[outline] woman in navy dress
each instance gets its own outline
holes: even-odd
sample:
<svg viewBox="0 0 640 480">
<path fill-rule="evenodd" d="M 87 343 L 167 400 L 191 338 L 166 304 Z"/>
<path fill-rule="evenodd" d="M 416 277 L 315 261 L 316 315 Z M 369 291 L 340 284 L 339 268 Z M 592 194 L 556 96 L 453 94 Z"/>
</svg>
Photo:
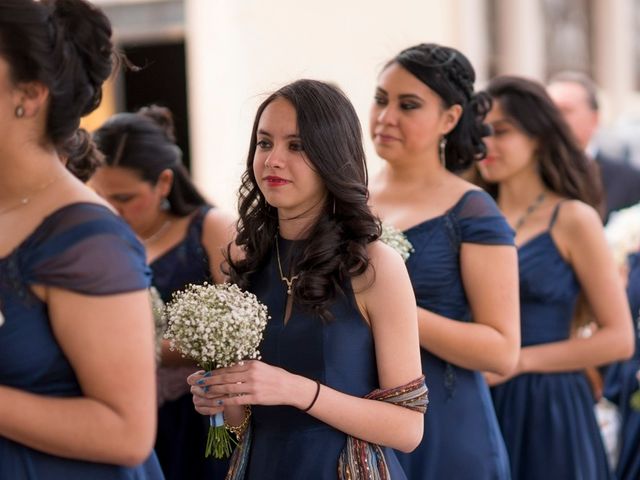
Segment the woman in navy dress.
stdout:
<svg viewBox="0 0 640 480">
<path fill-rule="evenodd" d="M 411 451 L 422 438 L 422 414 L 426 405 L 426 388 L 420 372 L 416 313 L 410 283 L 400 256 L 377 240 L 381 228 L 367 206 L 366 169 L 359 122 L 350 101 L 335 87 L 312 80 L 301 80 L 283 87 L 264 101 L 257 111 L 240 199 L 240 228 L 236 243 L 244 249 L 244 260 L 231 260 L 231 280 L 254 292 L 268 307 L 270 317 L 260 348 L 263 360 L 241 362 L 233 367 L 213 371 L 211 377 L 199 372 L 190 377 L 196 409 L 206 416 L 224 409 L 225 419 L 243 440 L 234 454 L 228 479 L 309 480 L 364 478 L 366 471 L 373 478 L 406 479 L 393 450 Z M 251 417 L 241 405 L 253 405 Z"/>
<path fill-rule="evenodd" d="M 0 157 L 0 321 L 0 479 L 160 480 L 163 476 L 152 448 L 156 422 L 152 407 L 155 395 L 152 318 L 148 294 L 149 276 L 142 247 L 128 227 L 104 202 L 64 167 L 79 171 L 74 152 L 86 150 L 76 140 L 89 137 L 76 131 L 81 117 L 99 105 L 102 83 L 110 75 L 114 53 L 108 19 L 90 3 L 79 0 L 51 1 L 1 0 L 0 5 Z"/>
<path fill-rule="evenodd" d="M 504 376 L 487 374 L 488 381 L 495 386 L 492 392 L 496 410 L 510 458 L 513 478 L 550 480 L 574 478 L 600 480 L 610 478 L 610 471 L 593 409 L 593 398 L 583 370 L 629 357 L 634 349 L 631 322 L 622 284 L 605 239 L 600 218 L 596 209 L 598 188 L 587 159 L 541 84 L 517 77 L 500 77 L 491 81 L 487 91 L 495 102 L 486 120 L 493 126 L 494 134 L 487 142 L 489 155 L 478 165 L 482 177 L 493 185 L 498 204 L 515 231 L 519 257 L 522 343 L 521 355 L 515 373 Z M 575 305 L 579 294 L 583 294 L 595 317 L 598 327 L 590 338 L 580 338 L 570 335 Z"/>
<path fill-rule="evenodd" d="M 482 369 L 506 374 L 516 365 L 519 343 L 516 252 L 513 243 L 513 234 L 491 197 L 452 172 L 464 168 L 484 155 L 483 119 L 491 104 L 486 96 L 473 94 L 474 71 L 466 57 L 454 49 L 433 44 L 423 44 L 406 49 L 386 65 L 379 77 L 370 118 L 371 135 L 377 152 L 385 161 L 384 167 L 372 183 L 371 203 L 383 221 L 403 230 L 414 249 L 406 263 L 417 300 L 423 372 L 430 390 L 430 412 L 425 417 L 425 436 L 417 451 L 399 456 L 409 479 L 509 479 L 508 461 L 488 389 L 481 374 Z"/>
<path fill-rule="evenodd" d="M 639 323 L 640 307 L 640 253 L 636 252 L 628 257 L 628 270 L 627 293 L 631 315 L 634 323 L 635 341 L 635 351 L 633 356 L 630 360 L 609 366 L 605 377 L 604 396 L 618 406 L 620 417 L 619 453 L 615 469 L 615 479 L 620 480 L 635 480 L 640 478 L 640 418 L 640 409 L 631 405 L 631 396 L 640 389 L 640 380 L 637 375 L 640 370 L 640 327 Z"/>
<path fill-rule="evenodd" d="M 152 282 L 166 303 L 173 293 L 189 285 L 224 281 L 221 269 L 224 249 L 233 237 L 233 220 L 219 209 L 211 208 L 193 184 L 182 163 L 180 148 L 175 144 L 173 119 L 169 109 L 157 106 L 148 106 L 135 113 L 119 113 L 107 120 L 94 134 L 96 144 L 105 156 L 104 166 L 98 169 L 89 184 L 114 206 L 142 240 L 153 275 Z M 208 421 L 194 411 L 186 378 L 194 369 L 191 362 L 170 351 L 165 340 L 158 375 L 159 392 L 158 429 L 155 449 L 167 480 L 211 480 L 224 477 L 228 463 L 204 457 L 208 427 Z"/>
</svg>

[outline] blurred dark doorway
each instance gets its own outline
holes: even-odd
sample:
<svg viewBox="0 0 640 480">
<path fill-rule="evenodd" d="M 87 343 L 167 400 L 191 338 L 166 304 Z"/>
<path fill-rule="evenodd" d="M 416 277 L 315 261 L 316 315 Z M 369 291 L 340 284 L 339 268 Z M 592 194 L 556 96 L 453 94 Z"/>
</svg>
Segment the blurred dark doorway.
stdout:
<svg viewBox="0 0 640 480">
<path fill-rule="evenodd" d="M 184 163 L 189 169 L 190 163 L 189 140 L 185 53 L 184 41 L 178 43 L 125 44 L 122 48 L 130 61 L 142 69 L 138 72 L 126 71 L 123 82 L 124 104 L 126 111 L 134 112 L 140 107 L 153 103 L 168 107 L 172 111 L 175 123 L 177 143 L 182 150 Z"/>
</svg>

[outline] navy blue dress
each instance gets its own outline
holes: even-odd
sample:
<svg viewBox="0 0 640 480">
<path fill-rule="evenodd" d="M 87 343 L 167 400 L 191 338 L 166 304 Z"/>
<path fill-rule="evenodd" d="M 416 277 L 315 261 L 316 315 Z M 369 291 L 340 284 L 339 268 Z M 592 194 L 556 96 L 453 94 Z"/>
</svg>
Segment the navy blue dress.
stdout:
<svg viewBox="0 0 640 480">
<path fill-rule="evenodd" d="M 620 441 L 620 452 L 615 474 L 617 480 L 640 480 L 640 411 L 633 409 L 629 403 L 631 395 L 639 389 L 639 382 L 635 375 L 640 369 L 640 344 L 638 318 L 640 311 L 640 252 L 629 257 L 629 271 L 627 289 L 627 293 L 632 316 L 634 322 L 635 344 L 635 351 L 633 357 L 628 361 L 616 363 L 608 368 L 605 380 L 604 396 L 617 405 L 621 416 Z"/>
<path fill-rule="evenodd" d="M 228 462 L 204 457 L 207 436 L 209 425 L 208 419 L 195 411 L 185 378 L 185 393 L 177 399 L 165 402 L 158 410 L 158 429 L 155 449 L 167 480 L 212 480 L 225 478 Z M 163 301 L 168 302 L 174 292 L 184 289 L 188 284 L 212 283 L 208 255 L 202 244 L 203 221 L 211 207 L 204 206 L 199 208 L 190 221 L 186 234 L 182 241 L 153 261 L 150 266 L 153 273 L 152 283 L 157 289 Z"/>
<path fill-rule="evenodd" d="M 610 478 L 610 472 L 598 425 L 595 417 L 593 396 L 583 371 L 570 372 L 522 374 L 492 389 L 494 403 L 510 458 L 512 477 L 519 480 L 606 480 Z M 573 313 L 580 286 L 573 270 L 560 254 L 550 233 L 561 203 L 555 209 L 548 229 L 519 247 L 519 255 L 522 347 L 566 340 L 570 335 Z"/>
<path fill-rule="evenodd" d="M 146 289 L 149 285 L 149 275 L 143 249 L 127 225 L 106 207 L 91 203 L 76 203 L 62 208 L 49 215 L 22 243 L 7 256 L 0 259 L 0 306 L 6 322 L 0 327 L 0 384 L 36 394 L 57 397 L 81 397 L 82 391 L 72 367 L 57 341 L 52 330 L 46 304 L 41 301 L 31 292 L 30 287 L 36 284 L 60 288 L 87 295 L 109 295 Z M 38 451 L 0 436 L 0 479 L 59 480 L 159 480 L 163 477 L 154 453 L 143 464 L 132 468 L 63 458 Z"/>
<path fill-rule="evenodd" d="M 399 453 L 399 459 L 409 479 L 458 479 L 462 480 L 509 479 L 507 455 L 492 405 L 489 390 L 481 373 L 451 365 L 425 349 L 421 349 L 422 367 L 429 390 L 429 408 L 425 416 L 424 437 L 419 447 L 410 454 Z M 462 242 L 492 245 L 514 245 L 514 234 L 490 196 L 482 191 L 472 190 L 465 193 L 453 207 L 444 214 L 421 223 L 403 232 L 415 249 L 406 263 L 419 307 L 451 319 L 468 322 L 472 321 L 470 307 L 465 293 L 460 270 L 460 250 Z"/>
<path fill-rule="evenodd" d="M 379 387 L 373 336 L 370 328 L 361 315 L 351 292 L 337 298 L 331 310 L 336 319 L 325 324 L 319 317 L 301 311 L 294 303 L 289 320 L 284 324 L 287 297 L 286 288 L 279 275 L 274 252 L 264 267 L 253 277 L 251 290 L 268 308 L 270 316 L 260 349 L 264 362 L 312 379 L 317 379 L 324 385 L 350 395 L 362 397 Z M 346 434 L 291 406 L 253 406 L 253 440 L 245 480 L 337 480 L 339 455 L 346 443 Z M 406 479 L 392 448 L 382 448 L 393 480 Z M 299 243 L 278 238 L 283 270 L 288 271 L 288 258 L 292 248 L 298 250 Z"/>
</svg>

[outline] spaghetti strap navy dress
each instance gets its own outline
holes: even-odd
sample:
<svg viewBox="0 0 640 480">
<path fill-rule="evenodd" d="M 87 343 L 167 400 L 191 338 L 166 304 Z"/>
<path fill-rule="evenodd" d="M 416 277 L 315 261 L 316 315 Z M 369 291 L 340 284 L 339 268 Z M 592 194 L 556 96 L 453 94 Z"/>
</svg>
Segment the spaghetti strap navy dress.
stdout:
<svg viewBox="0 0 640 480">
<path fill-rule="evenodd" d="M 522 480 L 563 480 L 570 479 L 593 480 L 608 480 L 611 474 L 595 416 L 593 396 L 583 371 L 555 373 L 529 373 L 520 375 L 492 389 L 493 400 L 509 454 L 513 479 Z M 519 262 L 522 347 L 566 340 L 569 336 L 574 308 L 580 288 L 574 271 L 560 254 L 551 234 L 561 203 L 554 210 L 548 229 L 519 247 Z"/>
<path fill-rule="evenodd" d="M 146 289 L 149 285 L 149 274 L 143 249 L 128 226 L 106 207 L 91 203 L 76 203 L 64 207 L 51 214 L 17 247 L 7 256 L 0 258 L 0 305 L 5 321 L 0 327 L 0 384 L 36 394 L 57 397 L 81 397 L 82 391 L 73 369 L 54 335 L 46 305 L 33 294 L 30 287 L 36 284 L 64 289 L 87 295 L 110 295 Z M 161 480 L 163 476 L 154 453 L 140 466 L 128 467 L 69 459 L 47 454 L 0 436 L 0 479 L 55 480 Z"/>
<path fill-rule="evenodd" d="M 505 480 L 510 478 L 506 451 L 491 401 L 489 390 L 480 372 L 468 370 L 448 363 L 425 349 L 421 349 L 422 366 L 430 396 L 429 408 L 425 416 L 424 437 L 418 448 L 410 454 L 399 453 L 399 458 L 408 478 L 412 480 L 435 479 Z M 483 191 L 471 190 L 465 193 L 452 208 L 443 214 L 414 226 L 403 233 L 415 248 L 406 263 L 419 307 L 454 320 L 469 322 L 473 321 L 462 281 L 460 266 L 460 249 L 463 243 L 514 246 L 514 234 L 491 197 Z M 491 282 L 490 271 L 486 280 Z"/>
<path fill-rule="evenodd" d="M 361 315 L 349 288 L 344 288 L 344 295 L 339 295 L 330 310 L 335 320 L 324 322 L 317 316 L 301 310 L 294 303 L 289 319 L 285 322 L 285 311 L 288 297 L 286 286 L 281 280 L 275 255 L 273 251 L 264 267 L 252 277 L 250 290 L 268 307 L 270 316 L 260 348 L 263 361 L 296 374 L 318 380 L 324 385 L 346 394 L 362 397 L 379 387 L 376 359 L 372 331 Z M 252 410 L 253 434 L 245 480 L 329 480 L 338 478 L 338 458 L 346 443 L 347 435 L 293 407 L 287 406 L 254 406 Z M 289 256 L 299 249 L 300 243 L 277 237 L 284 272 L 289 271 Z M 386 447 L 382 449 L 393 480 L 406 480 L 393 450 Z"/>
<path fill-rule="evenodd" d="M 195 368 L 182 368 L 160 367 L 158 374 L 159 385 L 165 399 L 158 412 L 158 429 L 155 450 L 167 480 L 222 480 L 225 476 L 228 466 L 228 461 L 205 458 L 204 453 L 209 425 L 208 419 L 195 411 L 186 378 Z M 190 284 L 213 283 L 208 256 L 202 242 L 203 222 L 211 207 L 206 205 L 201 207 L 193 214 L 184 237 L 181 241 L 149 264 L 153 273 L 152 283 L 157 289 L 164 302 L 169 302 L 173 293 L 183 289 Z M 163 388 L 164 384 L 168 384 L 168 388 Z"/>
<path fill-rule="evenodd" d="M 615 480 L 635 480 L 640 479 L 640 410 L 631 406 L 631 396 L 640 390 L 640 380 L 637 376 L 640 371 L 640 339 L 639 335 L 640 293 L 640 253 L 636 253 L 629 257 L 629 270 L 627 288 L 627 294 L 634 324 L 635 342 L 635 350 L 632 358 L 624 362 L 619 362 L 610 366 L 607 370 L 605 381 L 604 396 L 617 405 L 621 416 L 620 422 L 619 455 L 615 470 Z"/>
</svg>

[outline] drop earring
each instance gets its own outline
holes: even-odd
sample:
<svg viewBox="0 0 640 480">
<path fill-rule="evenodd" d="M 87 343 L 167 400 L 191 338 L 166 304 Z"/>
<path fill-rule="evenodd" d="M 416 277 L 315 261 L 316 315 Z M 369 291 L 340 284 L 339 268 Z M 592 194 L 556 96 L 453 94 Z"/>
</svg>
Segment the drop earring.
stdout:
<svg viewBox="0 0 640 480">
<path fill-rule="evenodd" d="M 439 145 L 439 158 L 442 165 L 442 166 L 446 168 L 446 151 L 447 139 L 444 135 L 440 140 Z"/>
<path fill-rule="evenodd" d="M 15 115 L 17 118 L 21 118 L 24 117 L 25 113 L 25 110 L 23 106 L 22 105 L 18 105 L 15 109 Z"/>
</svg>

